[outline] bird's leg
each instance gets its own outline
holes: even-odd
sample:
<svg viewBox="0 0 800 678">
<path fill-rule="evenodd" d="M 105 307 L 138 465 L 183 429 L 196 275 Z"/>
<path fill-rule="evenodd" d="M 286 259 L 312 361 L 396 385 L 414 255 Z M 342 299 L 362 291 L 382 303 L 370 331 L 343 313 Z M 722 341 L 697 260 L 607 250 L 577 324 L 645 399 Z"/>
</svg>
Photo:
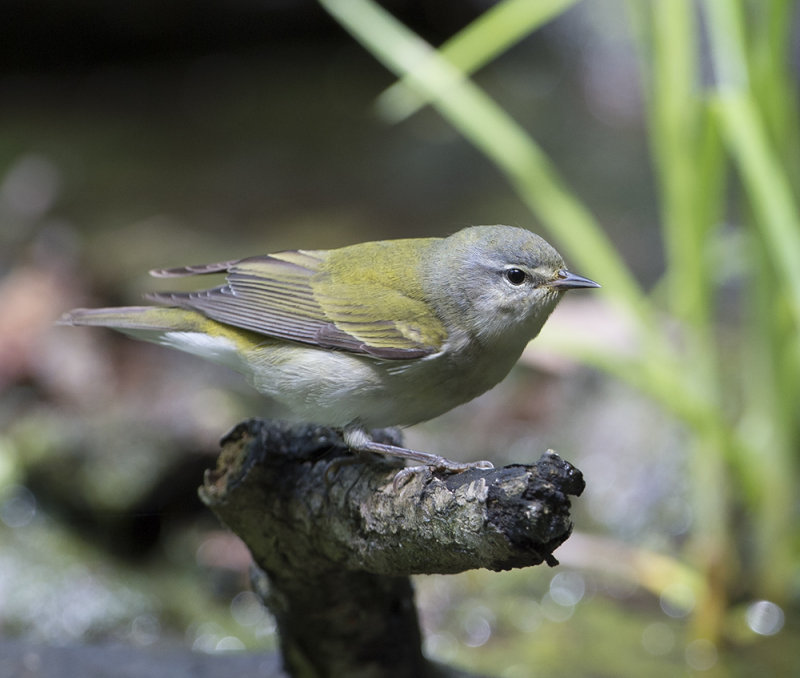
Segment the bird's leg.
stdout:
<svg viewBox="0 0 800 678">
<path fill-rule="evenodd" d="M 393 482 L 394 487 L 396 490 L 404 479 L 417 472 L 428 469 L 458 473 L 471 469 L 490 469 L 494 467 L 490 461 L 460 462 L 450 460 L 441 456 L 397 446 L 373 441 L 362 428 L 349 428 L 344 430 L 343 436 L 345 444 L 351 449 L 358 452 L 371 452 L 386 456 L 392 456 L 417 462 L 416 466 L 404 468 L 397 473 Z"/>
</svg>

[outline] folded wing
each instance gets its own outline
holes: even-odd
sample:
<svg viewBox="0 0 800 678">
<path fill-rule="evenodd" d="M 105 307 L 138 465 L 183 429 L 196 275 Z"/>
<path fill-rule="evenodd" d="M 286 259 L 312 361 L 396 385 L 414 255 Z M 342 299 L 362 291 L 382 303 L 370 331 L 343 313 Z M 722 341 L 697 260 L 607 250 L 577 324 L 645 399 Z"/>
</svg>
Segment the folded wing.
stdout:
<svg viewBox="0 0 800 678">
<path fill-rule="evenodd" d="M 298 250 L 208 265 L 156 270 L 151 273 L 158 277 L 179 277 L 223 272 L 227 274 L 226 284 L 211 289 L 185 293 L 157 293 L 148 296 L 158 303 L 196 310 L 214 320 L 265 335 L 331 349 L 338 349 L 382 359 L 405 359 L 420 358 L 438 351 L 446 336 L 444 329 L 422 300 L 409 298 L 398 290 L 339 281 L 323 270 L 326 252 Z"/>
</svg>

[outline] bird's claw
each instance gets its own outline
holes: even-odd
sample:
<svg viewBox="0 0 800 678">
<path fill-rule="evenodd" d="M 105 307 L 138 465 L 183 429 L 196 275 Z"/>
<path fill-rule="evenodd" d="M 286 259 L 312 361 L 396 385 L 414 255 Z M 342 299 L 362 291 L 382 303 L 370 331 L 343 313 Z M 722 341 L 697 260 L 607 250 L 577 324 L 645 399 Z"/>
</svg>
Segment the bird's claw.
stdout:
<svg viewBox="0 0 800 678">
<path fill-rule="evenodd" d="M 452 473 L 460 473 L 472 469 L 490 470 L 495 467 L 490 461 L 484 460 L 473 462 L 455 462 L 442 457 L 439 457 L 435 462 L 428 464 L 417 465 L 404 468 L 396 473 L 392 483 L 393 489 L 396 493 L 412 475 L 424 471 L 442 471 Z"/>
<path fill-rule="evenodd" d="M 334 477 L 343 466 L 349 466 L 363 461 L 354 455 L 349 457 L 336 457 L 328 463 L 323 475 L 326 485 L 330 486 L 334 482 Z"/>
</svg>

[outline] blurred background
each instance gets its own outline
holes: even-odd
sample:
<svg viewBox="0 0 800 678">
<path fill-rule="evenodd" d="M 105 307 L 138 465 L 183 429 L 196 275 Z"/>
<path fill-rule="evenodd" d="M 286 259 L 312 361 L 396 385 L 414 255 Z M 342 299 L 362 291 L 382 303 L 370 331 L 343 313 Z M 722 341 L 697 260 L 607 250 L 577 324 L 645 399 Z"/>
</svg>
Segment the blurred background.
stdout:
<svg viewBox="0 0 800 678">
<path fill-rule="evenodd" d="M 217 524 L 195 497 L 204 469 L 213 466 L 219 438 L 239 420 L 270 413 L 238 376 L 193 358 L 102 331 L 52 326 L 61 313 L 73 307 L 140 303 L 143 292 L 163 288 L 146 275 L 150 268 L 223 260 L 288 248 L 330 248 L 370 239 L 449 234 L 466 225 L 504 223 L 531 228 L 555 244 L 573 270 L 603 283 L 600 293 L 570 293 L 510 377 L 488 395 L 406 433 L 408 445 L 456 458 L 530 463 L 550 446 L 585 472 L 587 491 L 574 502 L 575 535 L 557 552 L 560 568 L 416 578 L 426 652 L 431 658 L 500 676 L 797 675 L 800 588 L 798 462 L 800 383 L 800 154 L 797 86 L 800 17 L 791 1 L 569 0 L 321 1 L 121 3 L 7 0 L 0 8 L 0 578 L 0 675 L 5 647 L 24 648 L 34 670 L 38 647 L 135 647 L 150 652 L 179 648 L 210 654 L 275 648 L 274 625 L 247 587 L 247 549 Z M 429 56 L 420 39 L 440 48 L 447 61 Z"/>
</svg>

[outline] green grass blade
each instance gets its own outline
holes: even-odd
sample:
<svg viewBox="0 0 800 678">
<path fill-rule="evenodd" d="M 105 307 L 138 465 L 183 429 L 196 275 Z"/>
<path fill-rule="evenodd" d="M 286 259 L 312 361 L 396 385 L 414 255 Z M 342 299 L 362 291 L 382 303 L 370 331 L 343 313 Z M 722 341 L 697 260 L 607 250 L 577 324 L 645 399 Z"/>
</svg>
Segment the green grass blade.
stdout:
<svg viewBox="0 0 800 678">
<path fill-rule="evenodd" d="M 439 56 L 445 59 L 467 75 L 472 73 L 505 51 L 537 29 L 574 5 L 578 0 L 506 0 L 491 8 L 439 48 Z M 390 122 L 399 122 L 412 115 L 428 103 L 428 99 L 417 89 L 411 86 L 409 76 L 404 76 L 378 96 L 376 103 L 379 113 Z"/>
<path fill-rule="evenodd" d="M 712 56 L 717 78 L 714 108 L 719 119 L 725 141 L 735 161 L 753 207 L 756 225 L 760 230 L 775 268 L 787 288 L 796 327 L 800 329 L 800 214 L 786 174 L 769 140 L 765 123 L 750 87 L 746 59 L 743 19 L 738 4 L 729 0 L 706 0 Z"/>
</svg>

